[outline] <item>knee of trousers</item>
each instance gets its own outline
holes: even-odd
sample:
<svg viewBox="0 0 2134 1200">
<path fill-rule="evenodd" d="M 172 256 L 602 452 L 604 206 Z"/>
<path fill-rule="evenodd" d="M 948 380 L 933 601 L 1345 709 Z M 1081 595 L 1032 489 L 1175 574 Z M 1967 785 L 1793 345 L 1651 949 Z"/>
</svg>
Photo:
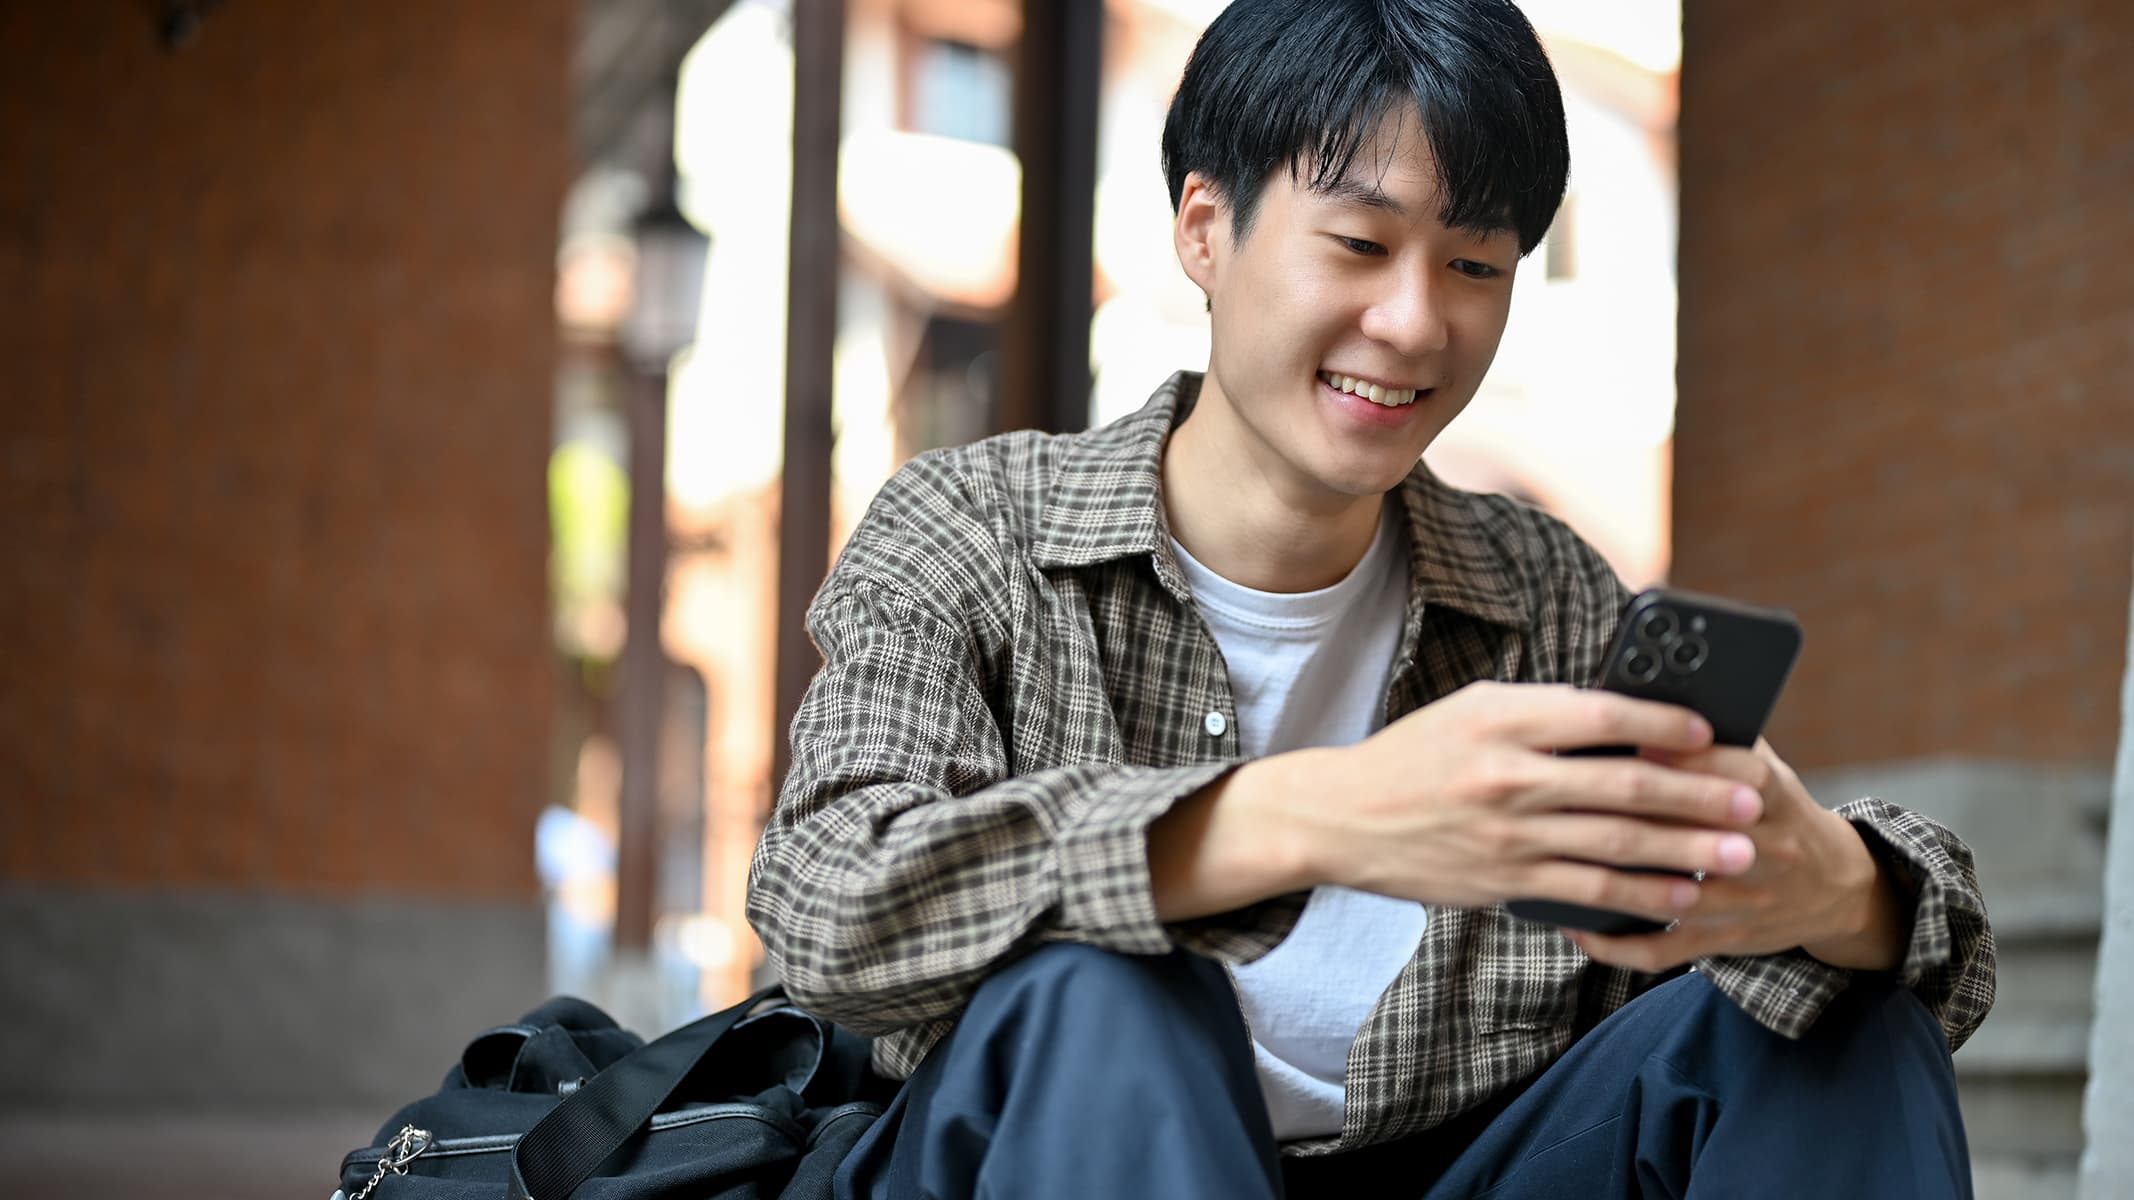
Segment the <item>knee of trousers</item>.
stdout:
<svg viewBox="0 0 2134 1200">
<path fill-rule="evenodd" d="M 1913 1065 L 1930 1070 L 1952 1071 L 1951 1051 L 1945 1030 L 1914 992 L 1885 978 L 1858 979 L 1832 1002 L 1803 1041 L 1844 1044 L 1865 1043 L 1885 1046 Z"/>
<path fill-rule="evenodd" d="M 1022 1032 L 1040 1031 L 1057 1044 L 1070 1045 L 1081 1037 L 1100 1038 L 1110 1048 L 1137 1043 L 1206 1040 L 1215 1050 L 1249 1046 L 1238 1004 L 1220 965 L 1182 952 L 1156 956 L 1128 955 L 1070 942 L 1044 945 L 994 973 L 976 991 L 958 1023 L 958 1033 L 966 1042 L 973 1033 L 990 1038 L 1011 1027 Z"/>
<path fill-rule="evenodd" d="M 1077 1009 L 1092 1005 L 1144 1008 L 1183 1003 L 1196 1004 L 1213 996 L 1229 997 L 1229 989 L 1219 966 L 1179 951 L 1164 955 L 1137 955 L 1121 953 L 1077 943 L 1051 943 L 1036 948 L 993 973 L 976 991 L 967 1011 L 974 1011 L 1010 997 L 1022 1003 L 1057 997 L 1071 1000 Z"/>
<path fill-rule="evenodd" d="M 1674 1011 L 1668 1015 L 1683 1036 L 1710 1038 L 1716 1054 L 1692 1056 L 1710 1064 L 1728 1063 L 1727 1076 L 1753 1071 L 1757 1063 L 1785 1075 L 1801 1074 L 1835 1084 L 1860 1072 L 1895 1072 L 1908 1076 L 1949 1076 L 1953 1070 L 1946 1036 L 1939 1023 L 1910 990 L 1881 979 L 1860 979 L 1836 996 L 1810 1029 L 1797 1041 L 1763 1028 L 1706 979 L 1693 975 L 1662 988 L 1676 991 Z"/>
</svg>

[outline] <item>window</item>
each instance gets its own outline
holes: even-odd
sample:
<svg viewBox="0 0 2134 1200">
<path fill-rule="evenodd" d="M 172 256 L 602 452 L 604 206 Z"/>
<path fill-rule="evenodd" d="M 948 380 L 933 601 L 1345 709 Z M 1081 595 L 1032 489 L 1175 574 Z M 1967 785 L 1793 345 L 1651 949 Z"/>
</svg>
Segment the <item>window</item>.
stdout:
<svg viewBox="0 0 2134 1200">
<path fill-rule="evenodd" d="M 928 39 L 921 42 L 914 77 L 911 128 L 915 131 L 994 145 L 1008 145 L 1010 135 L 1011 87 L 1009 69 L 999 56 L 975 46 L 953 41 Z"/>
</svg>

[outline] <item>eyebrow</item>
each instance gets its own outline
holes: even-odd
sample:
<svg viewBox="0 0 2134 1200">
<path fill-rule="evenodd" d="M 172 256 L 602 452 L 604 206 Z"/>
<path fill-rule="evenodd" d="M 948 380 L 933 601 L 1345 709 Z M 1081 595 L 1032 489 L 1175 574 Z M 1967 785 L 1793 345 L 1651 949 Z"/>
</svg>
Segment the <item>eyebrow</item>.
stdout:
<svg viewBox="0 0 2134 1200">
<path fill-rule="evenodd" d="M 1313 192 L 1337 204 L 1387 212 L 1404 219 L 1410 216 L 1407 207 L 1377 185 L 1345 176 L 1312 188 Z M 1484 238 L 1502 235 L 1516 235 L 1517 231 L 1507 213 L 1500 220 L 1475 227 L 1463 227 L 1465 232 Z"/>
<path fill-rule="evenodd" d="M 1342 177 L 1315 188 L 1318 193 L 1335 202 L 1352 206 L 1382 210 L 1404 218 L 1410 215 L 1406 207 L 1388 193 L 1374 185 L 1349 177 Z"/>
</svg>

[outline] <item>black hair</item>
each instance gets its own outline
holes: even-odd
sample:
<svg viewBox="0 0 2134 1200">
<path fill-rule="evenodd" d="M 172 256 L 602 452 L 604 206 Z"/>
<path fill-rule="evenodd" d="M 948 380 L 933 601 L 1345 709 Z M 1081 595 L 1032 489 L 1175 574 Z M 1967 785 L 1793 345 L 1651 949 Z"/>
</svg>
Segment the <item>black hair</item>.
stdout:
<svg viewBox="0 0 2134 1200">
<path fill-rule="evenodd" d="M 1418 119 L 1434 156 L 1445 226 L 1480 232 L 1516 232 L 1523 255 L 1540 243 L 1562 200 L 1569 172 L 1569 151 L 1560 88 L 1538 38 L 1525 16 L 1508 0 L 1235 0 L 1209 25 L 1189 59 L 1166 121 L 1161 155 L 1175 212 L 1187 172 L 1199 172 L 1229 207 L 1234 237 L 1249 232 L 1265 181 L 1284 164 L 1314 190 L 1323 192 L 1346 177 L 1353 161 L 1383 119 L 1403 106 Z"/>
</svg>

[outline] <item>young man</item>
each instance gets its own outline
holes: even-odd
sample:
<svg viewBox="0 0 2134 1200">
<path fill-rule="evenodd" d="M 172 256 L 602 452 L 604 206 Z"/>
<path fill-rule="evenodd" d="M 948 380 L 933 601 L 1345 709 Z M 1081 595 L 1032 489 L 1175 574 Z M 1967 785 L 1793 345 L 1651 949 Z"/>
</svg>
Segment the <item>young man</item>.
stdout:
<svg viewBox="0 0 2134 1200">
<path fill-rule="evenodd" d="M 1967 1195 L 1969 1170 L 1948 1057 L 1992 1003 L 1993 947 L 1966 848 L 1933 822 L 1871 799 L 1824 810 L 1770 748 L 1723 749 L 1689 712 L 1589 691 L 1625 591 L 1599 557 L 1562 525 L 1515 502 L 1446 488 L 1417 460 L 1475 393 L 1506 323 L 1514 272 L 1553 219 L 1569 169 L 1560 95 L 1532 28 L 1504 0 L 1238 0 L 1211 25 L 1188 66 L 1164 135 L 1178 259 L 1209 300 L 1214 339 L 1206 374 L 1173 376 L 1138 414 L 1086 435 L 1012 435 L 915 460 L 884 488 L 809 611 L 825 663 L 792 727 L 793 766 L 755 861 L 750 912 L 797 1003 L 878 1037 L 877 1066 L 910 1082 L 845 1167 L 843 1194 L 863 1196 L 1521 1196 Z M 1599 905 L 1674 923 L 1647 938 L 1575 937 L 1510 917 L 1500 903 L 1525 896 Z M 1641 758 L 1555 756 L 1559 748 L 1639 745 Z"/>
</svg>

